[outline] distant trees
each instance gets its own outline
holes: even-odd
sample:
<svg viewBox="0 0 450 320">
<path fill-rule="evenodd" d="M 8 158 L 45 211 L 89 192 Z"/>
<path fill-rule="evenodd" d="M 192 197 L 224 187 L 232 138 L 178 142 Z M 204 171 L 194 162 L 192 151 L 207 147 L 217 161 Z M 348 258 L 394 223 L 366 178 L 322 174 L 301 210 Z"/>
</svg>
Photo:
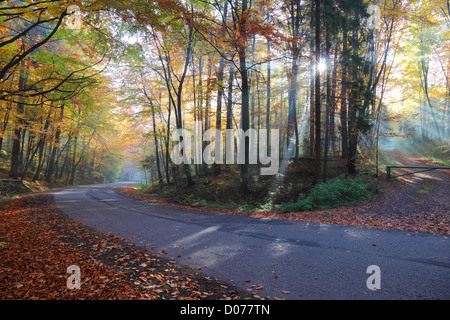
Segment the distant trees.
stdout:
<svg viewBox="0 0 450 320">
<path fill-rule="evenodd" d="M 0 6 L 1 32 L 0 52 L 0 116 L 2 120 L 0 134 L 0 150 L 6 150 L 9 155 L 9 176 L 14 179 L 29 177 L 34 180 L 43 179 L 50 183 L 56 182 L 72 184 L 78 181 L 113 181 L 116 168 L 110 167 L 119 165 L 117 154 L 111 159 L 114 140 L 111 139 L 109 147 L 104 139 L 111 133 L 105 126 L 110 101 L 95 98 L 91 95 L 101 94 L 104 99 L 112 98 L 107 92 L 107 80 L 99 75 L 104 67 L 104 58 L 98 46 L 94 49 L 93 38 L 85 32 L 76 34 L 64 27 L 65 19 L 68 15 L 65 1 L 41 1 L 37 3 L 27 4 L 17 1 L 8 1 Z"/>
</svg>

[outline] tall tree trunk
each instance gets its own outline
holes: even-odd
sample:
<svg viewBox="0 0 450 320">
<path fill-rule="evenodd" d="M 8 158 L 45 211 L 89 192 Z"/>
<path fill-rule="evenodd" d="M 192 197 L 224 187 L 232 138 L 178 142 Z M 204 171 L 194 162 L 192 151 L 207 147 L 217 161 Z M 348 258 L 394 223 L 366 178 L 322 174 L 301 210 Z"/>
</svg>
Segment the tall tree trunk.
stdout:
<svg viewBox="0 0 450 320">
<path fill-rule="evenodd" d="M 5 134 L 9 119 L 10 112 L 11 108 L 11 103 L 8 102 L 7 105 L 5 112 L 5 113 L 2 124 L 1 123 L 0 140 L 0 152 L 2 149 L 2 147 Z"/>
<path fill-rule="evenodd" d="M 211 85 L 212 69 L 213 63 L 212 54 L 208 54 L 208 66 L 207 77 L 206 92 L 205 107 L 205 111 L 204 124 L 205 128 L 204 130 L 205 132 L 211 128 L 210 111 L 210 106 L 211 92 L 212 88 Z M 204 160 L 202 163 L 203 171 L 207 176 L 208 173 L 208 166 L 207 164 Z M 206 141 L 202 141 L 202 150 L 206 150 L 205 149 L 207 145 Z"/>
<path fill-rule="evenodd" d="M 341 65 L 342 65 L 341 92 L 340 102 L 341 110 L 340 108 L 341 136 L 342 143 L 341 158 L 348 158 L 348 144 L 347 111 L 347 74 L 349 57 L 348 50 L 348 37 L 347 22 L 345 19 L 343 22 L 343 42 L 342 61 Z"/>
<path fill-rule="evenodd" d="M 326 99 L 325 122 L 326 120 L 325 127 L 325 139 L 324 154 L 323 177 L 323 181 L 327 181 L 328 159 L 329 146 L 330 130 L 330 112 L 332 108 L 331 103 L 332 105 L 331 96 L 331 59 L 330 54 L 331 46 L 329 26 L 327 23 L 326 36 Z"/>
<path fill-rule="evenodd" d="M 361 110 L 360 91 L 358 81 L 358 66 L 355 62 L 359 54 L 359 46 L 358 31 L 355 26 L 353 30 L 353 37 L 352 42 L 353 56 L 351 69 L 352 71 L 352 76 L 350 98 L 348 114 L 349 112 L 349 123 L 348 127 L 349 141 L 349 149 L 347 163 L 348 174 L 356 174 L 356 159 L 358 139 L 359 132 L 358 125 L 358 111 Z M 356 20 L 356 13 L 355 18 Z"/>
<path fill-rule="evenodd" d="M 65 154 L 63 162 L 63 166 L 62 164 L 60 171 L 59 169 L 58 179 L 60 180 L 62 179 L 64 174 L 69 174 L 67 169 L 66 169 L 69 165 L 70 158 L 69 155 L 71 147 L 71 142 L 72 138 L 70 134 L 69 133 L 68 138 L 65 147 Z"/>
<path fill-rule="evenodd" d="M 293 41 L 291 50 L 292 56 L 292 62 L 291 71 L 289 77 L 288 109 L 287 145 L 286 153 L 286 157 L 294 156 L 297 161 L 298 157 L 299 137 L 298 131 L 297 116 L 297 93 L 298 71 L 298 61 L 300 53 L 300 49 L 298 44 L 300 25 L 300 1 L 293 1 L 289 7 L 290 13 L 290 28 L 292 33 Z M 293 139 L 295 135 L 295 140 Z"/>
<path fill-rule="evenodd" d="M 241 76 L 242 86 L 242 91 L 241 120 L 241 128 L 245 133 L 249 128 L 249 93 L 248 70 L 246 64 L 246 38 L 247 26 L 246 17 L 248 6 L 248 0 L 242 0 L 242 13 L 240 17 L 240 29 L 242 33 L 242 37 L 238 46 L 239 66 L 239 71 Z M 240 176 L 240 192 L 243 194 L 247 194 L 249 190 L 248 188 L 249 174 L 249 139 L 247 135 L 244 140 L 245 158 L 244 164 L 239 165 L 241 173 Z"/>
<path fill-rule="evenodd" d="M 331 104 L 330 117 L 330 137 L 331 153 L 334 157 L 335 156 L 336 148 L 336 137 L 335 124 L 336 106 L 336 102 L 337 80 L 337 69 L 338 65 L 337 61 L 338 61 L 337 57 L 338 53 L 338 45 L 336 45 L 334 57 L 333 69 L 332 82 L 332 90 Z"/>
<path fill-rule="evenodd" d="M 186 54 L 185 63 L 182 75 L 179 81 L 178 88 L 176 96 L 177 96 L 177 104 L 176 111 L 178 115 L 176 118 L 177 129 L 183 129 L 182 114 L 182 95 L 184 82 L 190 61 L 190 57 L 192 52 L 192 42 L 190 41 L 186 50 Z M 195 185 L 191 175 L 189 165 L 190 164 L 184 163 L 183 168 L 187 181 L 188 186 Z M 190 27 L 189 35 L 189 39 L 192 39 L 193 27 Z"/>
<path fill-rule="evenodd" d="M 58 123 L 55 134 L 54 145 L 50 157 L 49 161 L 49 165 L 46 177 L 46 182 L 51 182 L 51 180 L 55 167 L 55 165 L 56 155 L 59 149 L 61 130 L 61 124 L 63 119 L 64 109 L 64 105 L 61 105 L 60 110 L 60 116 L 58 122 Z"/>
<path fill-rule="evenodd" d="M 267 85 L 266 106 L 266 115 L 265 124 L 266 130 L 270 130 L 270 122 L 271 100 L 271 62 L 270 58 L 271 50 L 271 45 L 269 40 L 267 40 L 267 52 L 269 59 L 267 63 Z M 268 153 L 270 150 L 270 139 L 268 133 L 266 142 Z"/>
<path fill-rule="evenodd" d="M 17 103 L 17 108 L 18 120 L 15 128 L 13 132 L 13 139 L 11 155 L 11 164 L 10 169 L 9 176 L 14 179 L 18 179 L 20 164 L 20 151 L 21 147 L 20 145 L 22 129 L 23 121 L 22 117 L 24 112 L 24 104 L 21 102 Z M 19 90 L 24 89 L 25 87 L 25 72 L 23 69 L 20 71 L 19 82 Z"/>
<path fill-rule="evenodd" d="M 199 122 L 198 115 L 198 105 L 196 81 L 195 65 L 194 60 L 194 56 L 193 54 L 191 58 L 192 60 L 191 64 L 192 72 L 192 83 L 193 103 L 193 112 L 194 122 L 195 124 L 198 120 Z M 195 162 L 194 165 L 195 171 L 195 175 L 198 176 L 199 174 L 199 164 Z M 194 143 L 194 155 L 197 155 L 198 152 L 197 147 L 198 149 L 197 143 Z M 160 106 L 161 104 L 161 93 L 160 95 Z"/>
<path fill-rule="evenodd" d="M 46 137 L 50 122 L 51 108 L 49 108 L 49 110 L 44 126 L 43 134 L 42 132 L 38 144 L 38 165 L 35 174 L 33 178 L 33 181 L 39 180 L 40 173 L 42 168 L 43 160 L 43 154 L 45 143 Z"/>
<path fill-rule="evenodd" d="M 157 168 L 159 183 L 163 182 L 160 166 L 159 155 L 159 146 L 158 141 L 156 128 L 155 111 L 154 104 L 151 98 L 147 93 L 147 92 L 144 86 L 143 91 L 144 89 L 144 94 L 149 102 L 151 107 L 152 119 L 153 131 L 155 147 L 155 152 Z"/>
<path fill-rule="evenodd" d="M 257 80 L 256 72 L 253 69 L 249 74 L 249 82 L 251 102 L 250 105 L 250 128 L 253 129 L 255 128 L 255 95 L 256 97 L 255 91 Z M 253 35 L 253 39 L 250 56 L 251 55 L 255 54 L 256 41 L 256 37 L 257 36 Z"/>
<path fill-rule="evenodd" d="M 287 134 L 286 157 L 296 156 L 296 149 L 298 137 L 293 138 L 296 134 L 297 121 L 296 112 L 297 81 L 298 73 L 298 49 L 294 47 L 293 52 L 293 60 L 291 70 L 289 89 L 288 108 L 288 121 Z"/>
<path fill-rule="evenodd" d="M 152 102 L 151 101 L 152 115 L 152 119 L 154 136 L 155 148 L 155 154 L 156 158 L 157 170 L 158 175 L 159 183 L 162 183 L 163 182 L 160 165 L 159 156 L 159 146 L 156 129 L 155 112 L 154 106 Z"/>
<path fill-rule="evenodd" d="M 233 110 L 232 112 L 233 102 L 232 98 L 233 92 L 233 88 L 234 68 L 232 63 L 230 63 L 229 78 L 228 82 L 227 99 L 226 121 L 226 129 L 232 129 L 233 127 Z"/>
<path fill-rule="evenodd" d="M 73 148 L 72 161 L 70 175 L 68 180 L 68 184 L 71 185 L 74 183 L 75 179 L 75 175 L 77 164 L 76 159 L 78 140 L 78 135 L 76 134 L 74 139 Z"/>
<path fill-rule="evenodd" d="M 320 0 L 315 0 L 315 65 L 316 63 L 315 70 L 316 74 L 315 75 L 315 161 L 314 180 L 316 183 L 320 181 L 321 171 L 321 167 L 320 163 L 321 157 L 321 111 L 320 82 L 321 78 L 320 71 L 318 67 L 320 60 Z"/>
<path fill-rule="evenodd" d="M 171 111 L 170 102 L 169 100 L 168 113 L 168 118 L 166 131 L 165 146 L 165 154 L 166 152 L 165 159 L 165 172 L 166 180 L 167 184 L 170 184 L 170 180 L 169 161 L 170 157 L 169 146 L 170 129 L 171 115 Z"/>
<path fill-rule="evenodd" d="M 309 80 L 309 139 L 308 152 L 310 157 L 314 157 L 315 133 L 314 135 L 315 129 L 315 81 L 314 77 L 315 73 L 315 64 L 314 59 L 311 58 L 309 68 L 310 75 Z M 315 53 L 314 46 L 314 38 L 313 33 L 315 17 L 314 10 L 314 1 L 311 1 L 311 10 L 310 17 L 311 15 L 310 24 L 310 37 L 309 46 L 310 56 L 313 57 Z"/>
<path fill-rule="evenodd" d="M 217 81 L 217 96 L 216 119 L 216 130 L 221 131 L 222 129 L 222 105 L 224 90 L 224 72 L 225 60 L 223 56 L 222 56 L 219 63 L 219 67 Z M 224 25 L 227 20 L 228 2 L 225 1 L 223 11 L 223 19 Z M 221 169 L 219 164 L 215 163 L 214 166 L 214 173 L 216 176 L 220 174 Z M 220 140 L 216 136 L 215 143 L 215 149 L 218 150 L 224 148 L 220 144 Z M 225 36 L 225 29 L 222 35 Z"/>
</svg>

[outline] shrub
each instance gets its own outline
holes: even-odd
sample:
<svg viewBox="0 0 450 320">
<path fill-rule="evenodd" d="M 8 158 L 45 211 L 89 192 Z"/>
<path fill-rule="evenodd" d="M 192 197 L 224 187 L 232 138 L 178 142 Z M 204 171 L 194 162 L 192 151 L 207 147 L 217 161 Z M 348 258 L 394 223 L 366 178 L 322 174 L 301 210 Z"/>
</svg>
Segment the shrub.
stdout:
<svg viewBox="0 0 450 320">
<path fill-rule="evenodd" d="M 369 190 L 370 181 L 363 177 L 340 177 L 329 181 L 316 185 L 308 196 L 302 196 L 294 203 L 290 203 L 279 206 L 279 210 L 282 212 L 305 211 L 320 210 L 352 205 L 369 200 L 372 194 Z"/>
</svg>

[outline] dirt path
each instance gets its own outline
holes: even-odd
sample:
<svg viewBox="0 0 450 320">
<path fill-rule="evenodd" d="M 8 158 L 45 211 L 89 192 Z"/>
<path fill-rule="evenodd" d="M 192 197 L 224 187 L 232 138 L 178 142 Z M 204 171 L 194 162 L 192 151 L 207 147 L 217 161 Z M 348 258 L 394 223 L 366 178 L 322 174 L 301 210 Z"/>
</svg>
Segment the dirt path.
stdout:
<svg viewBox="0 0 450 320">
<path fill-rule="evenodd" d="M 426 213 L 440 215 L 444 215 L 449 214 L 450 210 L 449 194 L 450 194 L 450 170 L 434 170 L 430 171 L 399 177 L 400 183 L 398 187 L 392 192 L 388 192 L 376 199 L 382 203 L 372 208 L 372 213 L 384 214 L 386 211 L 397 214 L 404 215 L 408 215 L 420 213 Z M 404 166 L 436 166 L 432 162 L 406 154 L 404 151 L 396 150 L 389 151 L 394 158 Z M 411 172 L 421 171 L 418 169 L 398 169 L 393 175 L 399 175 Z"/>
<path fill-rule="evenodd" d="M 434 170 L 396 178 L 397 183 L 390 185 L 381 193 L 374 196 L 371 201 L 356 206 L 311 212 L 302 212 L 290 214 L 285 218 L 295 220 L 342 224 L 381 229 L 388 229 L 435 233 L 450 234 L 450 203 L 449 199 L 450 189 L 450 170 Z M 434 163 L 414 156 L 399 150 L 389 150 L 390 154 L 404 166 L 436 166 Z M 398 175 L 407 173 L 409 169 L 401 169 L 394 174 Z"/>
</svg>

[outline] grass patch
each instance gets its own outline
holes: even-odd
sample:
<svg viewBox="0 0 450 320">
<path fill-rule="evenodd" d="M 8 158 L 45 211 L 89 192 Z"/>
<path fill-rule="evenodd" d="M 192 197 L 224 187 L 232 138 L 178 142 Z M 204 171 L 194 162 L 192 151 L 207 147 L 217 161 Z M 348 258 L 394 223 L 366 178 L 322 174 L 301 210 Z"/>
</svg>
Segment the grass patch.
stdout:
<svg viewBox="0 0 450 320">
<path fill-rule="evenodd" d="M 425 185 L 424 185 L 420 191 L 419 192 L 419 193 L 424 194 L 425 194 L 429 193 L 432 189 L 433 188 L 431 184 L 427 184 Z"/>
<path fill-rule="evenodd" d="M 316 185 L 308 195 L 300 195 L 299 199 L 294 203 L 283 204 L 275 207 L 281 212 L 310 211 L 317 210 L 330 209 L 345 206 L 349 206 L 368 201 L 371 197 L 373 193 L 369 190 L 374 186 L 374 181 L 373 181 L 367 177 L 354 177 L 344 176 L 330 180 L 327 182 Z"/>
<path fill-rule="evenodd" d="M 425 159 L 434 163 L 439 166 L 448 167 L 450 167 L 450 160 L 436 158 L 434 157 L 426 157 Z"/>
</svg>

